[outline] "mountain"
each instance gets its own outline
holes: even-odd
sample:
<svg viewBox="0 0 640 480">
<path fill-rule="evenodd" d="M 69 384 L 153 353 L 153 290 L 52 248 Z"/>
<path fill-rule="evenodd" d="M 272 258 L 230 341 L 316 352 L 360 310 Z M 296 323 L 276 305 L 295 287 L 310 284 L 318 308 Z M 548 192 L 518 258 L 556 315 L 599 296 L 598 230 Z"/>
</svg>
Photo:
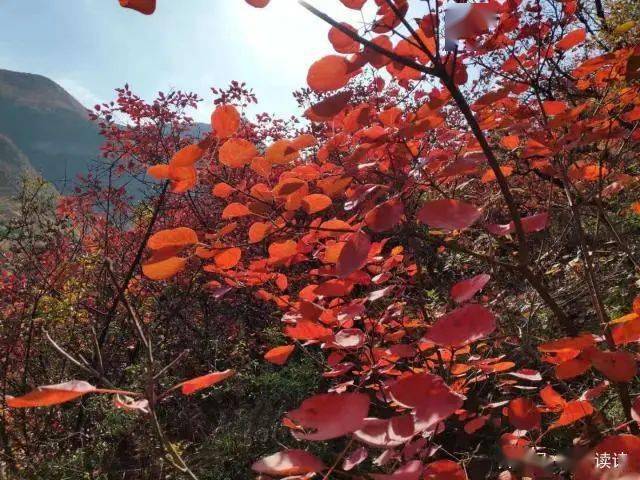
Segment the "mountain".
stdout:
<svg viewBox="0 0 640 480">
<path fill-rule="evenodd" d="M 85 108 L 72 96 L 60 86 L 44 76 L 10 71 L 0 69 L 0 134 L 13 145 L 13 149 L 21 152 L 21 161 L 26 158 L 31 167 L 61 190 L 80 173 L 85 173 L 91 160 L 98 156 L 101 139 L 97 129 L 89 119 Z"/>
<path fill-rule="evenodd" d="M 78 174 L 86 174 L 93 160 L 99 156 L 102 139 L 96 126 L 90 121 L 86 108 L 57 83 L 44 76 L 0 69 L 0 210 L 8 210 L 8 198 L 16 194 L 24 174 L 39 174 L 60 192 L 65 193 L 69 191 Z M 189 134 L 199 136 L 210 131 L 210 125 L 196 123 Z M 135 197 L 141 195 L 134 182 L 128 191 Z"/>
<path fill-rule="evenodd" d="M 26 175 L 31 175 L 35 173 L 28 159 L 12 141 L 11 139 L 4 135 L 0 134 L 0 197 L 9 197 L 16 194 L 21 183 L 21 179 Z"/>
<path fill-rule="evenodd" d="M 25 175 L 32 175 L 35 173 L 28 159 L 16 146 L 9 138 L 4 135 L 0 134 L 0 220 L 9 216 L 15 211 L 16 204 L 10 199 L 16 195 Z"/>
</svg>

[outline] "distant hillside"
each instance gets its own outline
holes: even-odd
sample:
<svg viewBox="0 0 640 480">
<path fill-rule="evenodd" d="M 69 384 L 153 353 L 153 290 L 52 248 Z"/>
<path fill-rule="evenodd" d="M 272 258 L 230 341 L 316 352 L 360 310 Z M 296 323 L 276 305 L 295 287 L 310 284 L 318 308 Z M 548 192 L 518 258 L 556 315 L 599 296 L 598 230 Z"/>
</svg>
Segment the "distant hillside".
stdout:
<svg viewBox="0 0 640 480">
<path fill-rule="evenodd" d="M 46 77 L 34 74 L 14 72 L 0 69 L 0 202 L 8 206 L 7 198 L 13 196 L 24 172 L 37 173 L 50 182 L 62 193 L 68 192 L 78 174 L 86 173 L 93 160 L 99 156 L 102 139 L 96 127 L 89 119 L 87 111 L 78 101 L 58 84 Z M 210 131 L 209 124 L 195 124 L 190 134 L 198 136 Z M 136 196 L 138 192 L 132 189 L 131 194 Z"/>
<path fill-rule="evenodd" d="M 20 183 L 20 179 L 26 174 L 34 173 L 31 165 L 28 159 L 9 138 L 4 135 L 0 134 L 0 196 L 10 196 L 16 193 Z"/>
<path fill-rule="evenodd" d="M 16 195 L 25 175 L 32 175 L 35 173 L 29 162 L 28 158 L 24 155 L 8 137 L 0 134 L 0 219 L 11 213 L 15 209 L 15 205 L 10 199 Z"/>
<path fill-rule="evenodd" d="M 41 173 L 44 178 L 54 183 L 59 189 L 63 189 L 65 181 L 70 182 L 80 173 L 86 172 L 89 162 L 98 156 L 101 139 L 97 129 L 89 120 L 85 108 L 59 85 L 47 78 L 39 75 L 0 70 L 0 133 L 10 140 L 28 159 L 33 168 Z"/>
</svg>

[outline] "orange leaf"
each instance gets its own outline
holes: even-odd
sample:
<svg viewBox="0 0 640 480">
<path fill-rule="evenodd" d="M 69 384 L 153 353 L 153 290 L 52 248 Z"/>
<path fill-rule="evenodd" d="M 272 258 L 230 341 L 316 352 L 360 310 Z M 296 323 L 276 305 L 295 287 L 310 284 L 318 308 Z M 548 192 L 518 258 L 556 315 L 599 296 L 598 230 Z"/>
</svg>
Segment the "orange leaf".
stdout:
<svg viewBox="0 0 640 480">
<path fill-rule="evenodd" d="M 254 222 L 249 228 L 248 233 L 249 243 L 256 243 L 262 241 L 266 236 L 269 232 L 270 228 L 269 224 L 261 222 Z"/>
<path fill-rule="evenodd" d="M 543 101 L 542 106 L 544 111 L 547 115 L 551 116 L 559 114 L 563 112 L 568 108 L 566 103 L 562 101 L 553 101 Z"/>
<path fill-rule="evenodd" d="M 285 345 L 272 348 L 264 355 L 265 360 L 273 364 L 278 365 L 284 365 L 287 361 L 295 349 L 295 345 Z"/>
<path fill-rule="evenodd" d="M 189 228 L 185 227 L 177 227 L 179 228 L 162 230 L 156 233 L 149 238 L 147 243 L 147 247 L 153 250 L 157 250 L 169 247 L 185 247 L 198 243 L 198 238 L 196 232 Z"/>
<path fill-rule="evenodd" d="M 554 410 L 559 410 L 563 409 L 567 405 L 567 401 L 556 391 L 550 385 L 549 384 L 539 392 L 541 398 L 547 407 Z"/>
<path fill-rule="evenodd" d="M 328 55 L 312 64 L 308 72 L 307 81 L 309 87 L 317 92 L 326 92 L 336 90 L 345 86 L 349 82 L 348 64 L 344 57 L 336 55 Z"/>
<path fill-rule="evenodd" d="M 287 139 L 278 139 L 268 147 L 265 152 L 265 161 L 271 165 L 277 165 L 286 164 L 298 158 L 298 150 L 293 145 L 291 141 Z M 299 179 L 291 179 L 295 181 Z"/>
<path fill-rule="evenodd" d="M 495 172 L 491 169 L 487 169 L 481 177 L 481 183 L 489 183 L 495 181 L 496 177 Z M 513 171 L 513 167 L 509 165 L 504 165 L 499 168 L 504 177 L 509 177 Z"/>
<path fill-rule="evenodd" d="M 154 165 L 148 168 L 147 171 L 148 175 L 158 180 L 168 179 L 170 175 L 169 165 L 163 164 Z"/>
<path fill-rule="evenodd" d="M 254 144 L 244 139 L 235 138 L 231 138 L 223 144 L 219 151 L 219 159 L 222 164 L 234 168 L 240 168 L 250 163 L 254 157 L 258 155 L 258 152 Z"/>
<path fill-rule="evenodd" d="M 606 167 L 594 163 L 590 164 L 582 162 L 571 165 L 568 172 L 570 178 L 577 180 L 592 181 L 597 181 L 606 176 L 609 172 Z"/>
<path fill-rule="evenodd" d="M 249 209 L 246 205 L 239 203 L 235 202 L 226 206 L 222 213 L 222 219 L 228 219 L 240 217 L 249 215 L 251 213 Z"/>
<path fill-rule="evenodd" d="M 142 272 L 149 279 L 158 281 L 161 280 L 165 280 L 174 276 L 186 268 L 187 259 L 173 256 L 159 261 L 152 261 L 142 265 Z"/>
<path fill-rule="evenodd" d="M 296 150 L 300 150 L 311 147 L 317 144 L 317 140 L 313 135 L 309 134 L 302 134 L 297 137 L 291 141 L 291 147 Z"/>
<path fill-rule="evenodd" d="M 84 381 L 74 381 L 64 383 L 39 387 L 32 391 L 20 397 L 11 397 L 7 399 L 7 406 L 15 408 L 23 408 L 49 406 L 64 403 L 75 399 L 89 393 L 95 392 L 96 388 L 90 384 Z"/>
<path fill-rule="evenodd" d="M 193 166 L 197 161 L 201 159 L 204 154 L 204 150 L 196 144 L 192 144 L 185 147 L 180 150 L 174 154 L 169 163 L 173 167 L 186 167 Z"/>
<path fill-rule="evenodd" d="M 235 134 L 240 125 L 240 116 L 236 108 L 231 105 L 220 105 L 213 111 L 211 118 L 211 126 L 218 138 L 226 138 Z"/>
<path fill-rule="evenodd" d="M 486 423 L 488 419 L 488 416 L 481 416 L 473 419 L 466 423 L 465 422 L 464 429 L 465 433 L 470 435 L 474 433 L 483 427 Z"/>
<path fill-rule="evenodd" d="M 326 209 L 332 204 L 331 198 L 325 195 L 321 194 L 311 194 L 306 196 L 302 200 L 302 206 L 305 211 L 309 214 L 313 214 Z"/>
<path fill-rule="evenodd" d="M 224 371 L 214 372 L 180 383 L 171 388 L 171 390 L 181 387 L 182 394 L 186 395 L 190 395 L 198 391 L 216 384 L 234 375 L 236 371 L 229 369 Z"/>
<path fill-rule="evenodd" d="M 586 32 L 584 28 L 580 28 L 570 32 L 566 35 L 559 41 L 555 45 L 556 48 L 560 50 L 567 50 L 581 43 L 585 40 L 586 36 Z"/>
<path fill-rule="evenodd" d="M 592 414 L 594 410 L 590 402 L 586 401 L 575 400 L 567 403 L 564 408 L 562 413 L 556 422 L 555 422 L 548 428 L 552 429 L 569 425 L 583 418 Z"/>
<path fill-rule="evenodd" d="M 545 353 L 554 353 L 573 350 L 576 351 L 581 351 L 596 344 L 593 334 L 584 334 L 577 337 L 567 337 L 542 344 L 538 346 L 538 351 Z"/>
<path fill-rule="evenodd" d="M 503 137 L 500 141 L 501 146 L 502 146 L 506 149 L 510 150 L 514 149 L 518 147 L 520 142 L 520 139 L 518 135 L 511 135 Z"/>
<path fill-rule="evenodd" d="M 225 199 L 229 197 L 234 191 L 234 188 L 226 183 L 220 182 L 215 185 L 212 190 L 212 194 L 217 197 Z"/>
<path fill-rule="evenodd" d="M 570 379 L 583 374 L 587 372 L 591 366 L 591 362 L 585 359 L 581 358 L 576 358 L 565 361 L 556 366 L 555 372 L 558 379 L 563 380 Z"/>
<path fill-rule="evenodd" d="M 292 240 L 288 240 L 281 242 L 274 242 L 268 246 L 268 250 L 269 256 L 271 260 L 280 260 L 285 258 L 289 258 L 297 253 L 297 243 Z"/>
<path fill-rule="evenodd" d="M 219 253 L 214 257 L 214 261 L 217 267 L 221 269 L 228 269 L 232 268 L 237 265 L 241 258 L 242 254 L 242 249 L 235 247 L 223 251 Z"/>
</svg>

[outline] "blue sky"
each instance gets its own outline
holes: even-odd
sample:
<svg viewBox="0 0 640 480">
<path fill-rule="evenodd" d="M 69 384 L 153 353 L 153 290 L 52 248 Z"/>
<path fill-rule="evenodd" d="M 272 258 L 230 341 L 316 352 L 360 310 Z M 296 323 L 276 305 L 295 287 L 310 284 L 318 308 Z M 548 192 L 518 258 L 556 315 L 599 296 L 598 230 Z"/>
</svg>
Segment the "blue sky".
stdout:
<svg viewBox="0 0 640 480">
<path fill-rule="evenodd" d="M 159 90 L 179 89 L 195 91 L 205 100 L 196 117 L 205 122 L 210 112 L 210 86 L 225 86 L 233 79 L 247 82 L 259 97 L 260 105 L 253 113 L 264 111 L 282 116 L 298 113 L 291 92 L 305 83 L 307 69 L 313 61 L 332 51 L 327 38 L 328 26 L 298 5 L 295 0 L 273 0 L 266 9 L 254 9 L 241 0 L 158 0 L 158 10 L 152 17 L 119 7 L 118 0 L 6 0 L 0 2 L 0 68 L 45 75 L 58 82 L 86 106 L 114 98 L 113 89 L 129 82 L 135 92 L 150 100 Z M 340 20 L 359 25 L 362 19 L 360 12 L 348 10 L 336 0 L 316 0 L 311 2 Z"/>
</svg>

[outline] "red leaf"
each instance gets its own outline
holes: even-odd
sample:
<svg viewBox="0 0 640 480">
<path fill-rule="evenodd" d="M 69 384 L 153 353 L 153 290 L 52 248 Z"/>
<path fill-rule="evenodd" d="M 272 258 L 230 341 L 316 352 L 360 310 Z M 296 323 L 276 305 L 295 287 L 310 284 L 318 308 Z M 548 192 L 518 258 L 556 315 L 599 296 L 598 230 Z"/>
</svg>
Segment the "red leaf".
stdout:
<svg viewBox="0 0 640 480">
<path fill-rule="evenodd" d="M 348 276 L 365 265 L 371 245 L 369 238 L 365 233 L 360 231 L 350 234 L 344 246 L 341 250 L 336 265 L 336 275 L 343 278 Z"/>
<path fill-rule="evenodd" d="M 470 299 L 478 292 L 482 290 L 491 277 L 487 274 L 481 274 L 462 281 L 455 284 L 451 289 L 450 296 L 457 303 L 462 303 Z"/>
<path fill-rule="evenodd" d="M 367 0 L 340 0 L 344 6 L 345 5 L 348 8 L 356 10 L 360 10 Z"/>
<path fill-rule="evenodd" d="M 310 120 L 316 122 L 320 122 L 330 120 L 343 110 L 348 104 L 352 95 L 352 91 L 345 91 L 332 95 L 313 105 L 305 111 L 304 115 Z"/>
<path fill-rule="evenodd" d="M 587 372 L 591 366 L 591 362 L 585 359 L 581 358 L 572 358 L 574 359 L 567 360 L 556 366 L 555 372 L 558 379 L 563 380 L 570 379 L 581 375 Z"/>
<path fill-rule="evenodd" d="M 507 414 L 509 421 L 515 428 L 528 431 L 539 429 L 541 420 L 541 414 L 536 405 L 532 400 L 521 397 L 510 401 L 507 410 Z"/>
<path fill-rule="evenodd" d="M 427 465 L 423 473 L 423 480 L 467 480 L 467 476 L 462 466 L 455 462 L 450 460 L 438 460 Z"/>
<path fill-rule="evenodd" d="M 432 325 L 425 338 L 437 345 L 446 346 L 461 346 L 478 340 L 488 335 L 494 331 L 496 327 L 495 319 L 493 314 L 483 306 L 476 304 L 468 304 L 459 308 L 440 318 Z"/>
<path fill-rule="evenodd" d="M 447 418 L 463 405 L 464 397 L 452 391 L 442 378 L 436 375 L 425 373 L 423 374 L 410 374 L 401 378 L 390 387 L 389 391 L 392 398 L 395 402 L 403 406 L 414 409 L 416 420 L 416 429 L 420 431 L 427 430 Z"/>
<path fill-rule="evenodd" d="M 369 476 L 375 480 L 420 480 L 423 470 L 423 464 L 418 460 L 409 461 L 409 462 L 397 469 L 391 474 L 370 474 Z"/>
<path fill-rule="evenodd" d="M 545 113 L 550 116 L 556 115 L 563 112 L 568 108 L 566 103 L 562 101 L 544 101 L 542 104 Z"/>
<path fill-rule="evenodd" d="M 482 213 L 480 210 L 473 205 L 461 201 L 448 199 L 437 200 L 426 202 L 417 213 L 417 219 L 433 228 L 440 228 L 448 230 L 464 229 L 470 226 L 478 220 Z"/>
<path fill-rule="evenodd" d="M 321 324 L 309 321 L 300 321 L 294 326 L 287 326 L 285 329 L 285 335 L 293 339 L 300 340 L 315 340 L 324 338 L 332 335 L 332 330 L 325 327 Z"/>
<path fill-rule="evenodd" d="M 314 396 L 305 400 L 298 409 L 288 412 L 287 418 L 306 430 L 304 432 L 294 431 L 296 438 L 316 441 L 337 438 L 360 429 L 363 425 L 369 409 L 369 398 L 366 394 L 358 393 L 344 393 L 342 394 L 323 394 Z"/>
<path fill-rule="evenodd" d="M 381 232 L 390 230 L 400 223 L 404 210 L 403 203 L 398 199 L 392 199 L 377 206 L 366 214 L 365 218 L 365 222 L 370 229 L 375 232 Z"/>
<path fill-rule="evenodd" d="M 256 8 L 263 8 L 267 6 L 270 2 L 270 0 L 245 0 L 248 4 Z"/>
<path fill-rule="evenodd" d="M 329 40 L 336 52 L 346 54 L 360 52 L 360 44 L 349 36 L 336 27 L 332 27 L 329 32 L 328 36 Z M 358 31 L 349 24 L 342 22 L 342 26 L 355 33 Z"/>
<path fill-rule="evenodd" d="M 594 367 L 610 380 L 616 382 L 629 382 L 636 376 L 637 368 L 636 358 L 631 353 L 622 351 L 605 352 L 594 349 L 590 355 L 590 359 Z"/>
<path fill-rule="evenodd" d="M 342 467 L 343 471 L 349 471 L 367 459 L 368 455 L 367 449 L 364 447 L 360 447 L 355 450 L 345 457 Z"/>
<path fill-rule="evenodd" d="M 156 8 L 156 0 L 119 0 L 120 5 L 123 7 L 133 9 L 139 12 L 144 14 L 149 15 L 153 14 Z"/>
<path fill-rule="evenodd" d="M 560 50 L 567 50 L 581 43 L 585 40 L 586 36 L 586 32 L 584 28 L 579 28 L 568 33 L 559 41 L 555 45 L 556 48 Z"/>
</svg>

